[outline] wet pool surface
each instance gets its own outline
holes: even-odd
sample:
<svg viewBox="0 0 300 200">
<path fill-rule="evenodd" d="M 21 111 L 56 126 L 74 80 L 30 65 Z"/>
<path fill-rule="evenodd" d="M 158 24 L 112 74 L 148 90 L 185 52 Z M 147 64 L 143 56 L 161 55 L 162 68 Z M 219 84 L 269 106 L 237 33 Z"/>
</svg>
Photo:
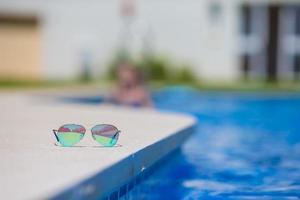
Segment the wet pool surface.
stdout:
<svg viewBox="0 0 300 200">
<path fill-rule="evenodd" d="M 178 153 L 154 173 L 152 177 L 141 184 L 137 199 L 248 199 L 300 199 L 300 95 L 290 94 L 270 94 L 204 93 L 185 88 L 173 88 L 156 92 L 154 96 L 156 107 L 162 110 L 190 113 L 197 117 L 199 121 L 196 133 L 186 142 Z"/>
</svg>

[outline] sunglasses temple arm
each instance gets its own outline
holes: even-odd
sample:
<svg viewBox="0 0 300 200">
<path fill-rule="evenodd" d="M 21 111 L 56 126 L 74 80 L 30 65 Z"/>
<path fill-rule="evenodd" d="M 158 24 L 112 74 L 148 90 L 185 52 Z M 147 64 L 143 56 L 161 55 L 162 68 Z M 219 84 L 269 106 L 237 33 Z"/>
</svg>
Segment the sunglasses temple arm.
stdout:
<svg viewBox="0 0 300 200">
<path fill-rule="evenodd" d="M 53 129 L 53 132 L 57 141 L 58 143 L 59 141 L 57 134 L 57 130 Z"/>
<path fill-rule="evenodd" d="M 114 140 L 116 137 L 118 137 L 118 136 L 121 131 L 119 129 L 113 137 Z"/>
</svg>

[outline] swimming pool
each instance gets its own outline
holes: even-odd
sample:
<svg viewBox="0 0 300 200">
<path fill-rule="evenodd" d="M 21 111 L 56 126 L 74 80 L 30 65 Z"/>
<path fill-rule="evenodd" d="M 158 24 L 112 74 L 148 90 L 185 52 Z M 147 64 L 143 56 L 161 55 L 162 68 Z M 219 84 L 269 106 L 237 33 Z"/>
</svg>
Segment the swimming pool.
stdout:
<svg viewBox="0 0 300 200">
<path fill-rule="evenodd" d="M 157 108 L 164 110 L 189 113 L 197 117 L 199 121 L 196 133 L 182 147 L 180 151 L 176 154 L 164 165 L 155 171 L 153 175 L 139 186 L 139 191 L 133 199 L 300 199 L 300 95 L 290 94 L 273 94 L 207 93 L 185 88 L 170 88 L 155 93 L 154 100 Z"/>
<path fill-rule="evenodd" d="M 203 92 L 183 87 L 173 87 L 154 92 L 153 98 L 156 107 L 161 110 L 189 113 L 197 117 L 199 121 L 197 127 L 196 133 L 184 144 L 180 150 L 173 153 L 167 158 L 168 160 L 152 171 L 151 176 L 140 183 L 125 199 L 162 200 L 169 199 L 174 200 L 181 199 L 188 200 L 199 199 L 203 200 L 216 199 L 236 200 L 251 199 L 300 199 L 300 94 L 283 93 L 271 94 L 253 93 Z M 69 103 L 98 104 L 102 102 L 102 98 L 98 96 L 88 97 L 64 97 L 59 100 Z"/>
</svg>

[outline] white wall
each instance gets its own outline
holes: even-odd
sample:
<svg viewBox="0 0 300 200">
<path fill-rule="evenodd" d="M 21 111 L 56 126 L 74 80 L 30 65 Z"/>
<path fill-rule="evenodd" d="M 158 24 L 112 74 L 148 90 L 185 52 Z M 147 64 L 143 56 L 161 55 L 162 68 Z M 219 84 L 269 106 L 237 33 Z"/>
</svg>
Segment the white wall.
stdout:
<svg viewBox="0 0 300 200">
<path fill-rule="evenodd" d="M 56 76 L 60 72 L 61 77 L 71 77 L 80 72 L 84 53 L 88 52 L 93 66 L 96 66 L 93 70 L 94 74 L 97 75 L 101 72 L 104 72 L 108 60 L 116 48 L 120 23 L 118 12 L 118 6 L 116 1 L 105 1 L 101 2 L 93 1 L 88 3 L 81 1 L 72 2 L 68 1 L 64 1 L 63 3 L 54 3 L 47 12 L 45 18 L 44 34 L 45 38 L 45 63 L 47 66 L 45 71 L 48 77 Z"/>
<path fill-rule="evenodd" d="M 239 77 L 239 64 L 236 50 L 237 42 L 237 12 L 236 1 L 217 0 L 221 5 L 220 15 L 214 23 L 210 18 L 209 5 L 210 0 L 141 0 L 137 0 L 137 13 L 132 29 L 134 33 L 132 48 L 133 52 L 139 52 L 142 45 L 140 40 L 146 30 L 151 29 L 152 46 L 156 52 L 164 54 L 178 62 L 186 62 L 191 64 L 194 70 L 201 79 L 211 81 L 221 80 L 234 81 Z M 122 21 L 119 13 L 120 7 L 120 0 L 91 0 L 87 1 L 75 0 L 54 0 L 50 1 L 32 0 L 23 1 L 13 0 L 0 0 L 0 10 L 7 10 L 21 12 L 35 13 L 40 17 L 43 36 L 43 70 L 45 78 L 71 78 L 80 72 L 81 54 L 85 51 L 91 52 L 91 60 L 96 67 L 94 70 L 95 74 L 105 71 L 107 62 L 111 59 L 119 44 Z"/>
<path fill-rule="evenodd" d="M 209 11 L 209 4 L 211 0 L 204 1 L 192 0 L 155 0 L 149 1 L 145 0 L 141 0 L 138 5 L 139 9 L 139 17 L 150 24 L 155 36 L 154 42 L 155 50 L 164 54 L 170 55 L 170 57 L 179 62 L 183 61 L 191 64 L 194 70 L 201 79 L 208 81 L 233 81 L 239 78 L 239 66 L 236 47 L 237 39 L 237 7 L 234 1 L 229 2 L 224 0 L 219 2 L 221 10 L 219 18 L 214 21 L 211 19 Z"/>
<path fill-rule="evenodd" d="M 120 24 L 119 9 L 118 1 L 101 1 L 91 0 L 88 2 L 77 0 L 57 0 L 49 1 L 29 0 L 25 1 L 11 0 L 2 0 L 0 3 L 0 11 L 12 13 L 31 14 L 37 15 L 41 23 L 43 57 L 43 77 L 51 79 L 68 78 L 72 78 L 80 73 L 81 69 L 82 56 L 83 52 L 90 52 L 91 62 L 96 67 L 92 70 L 97 74 L 105 70 L 106 64 L 112 54 L 116 48 Z"/>
</svg>

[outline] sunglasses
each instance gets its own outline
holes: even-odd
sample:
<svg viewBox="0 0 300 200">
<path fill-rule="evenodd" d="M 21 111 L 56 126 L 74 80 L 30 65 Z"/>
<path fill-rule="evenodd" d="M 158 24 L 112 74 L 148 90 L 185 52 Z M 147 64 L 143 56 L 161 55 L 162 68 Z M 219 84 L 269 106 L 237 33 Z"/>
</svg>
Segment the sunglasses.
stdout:
<svg viewBox="0 0 300 200">
<path fill-rule="evenodd" d="M 57 142 L 59 142 L 62 146 L 66 147 L 70 147 L 75 145 L 76 144 L 84 137 L 86 130 L 83 126 L 75 124 L 66 124 L 62 126 L 57 130 L 53 130 L 53 132 L 56 138 Z M 98 124 L 100 125 L 95 125 L 91 130 L 92 135 L 93 139 L 97 141 L 100 144 L 104 146 L 109 147 L 115 146 L 118 140 L 119 134 L 121 131 L 116 128 L 115 126 L 107 124 Z"/>
</svg>

